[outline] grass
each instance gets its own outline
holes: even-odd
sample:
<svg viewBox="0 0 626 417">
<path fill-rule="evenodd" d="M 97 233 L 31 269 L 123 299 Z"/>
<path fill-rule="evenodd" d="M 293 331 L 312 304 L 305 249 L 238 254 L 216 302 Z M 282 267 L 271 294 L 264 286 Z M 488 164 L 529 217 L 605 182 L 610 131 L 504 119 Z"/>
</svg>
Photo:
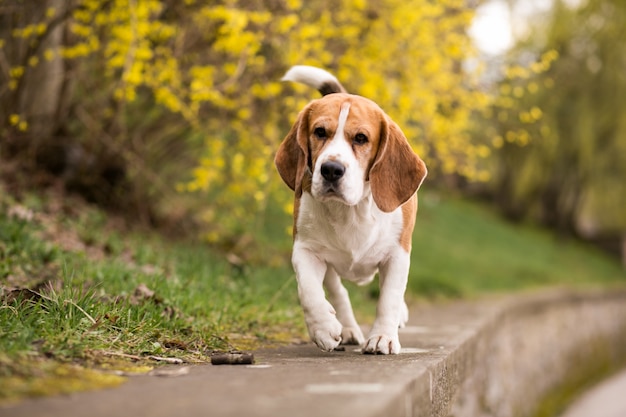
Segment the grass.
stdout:
<svg viewBox="0 0 626 417">
<path fill-rule="evenodd" d="M 23 396 L 57 392 L 59 375 L 76 375 L 85 370 L 82 388 L 87 389 L 111 383 L 110 373 L 104 373 L 102 378 L 90 378 L 89 369 L 123 370 L 128 368 L 129 357 L 138 366 L 148 369 L 158 363 L 148 357 L 179 358 L 186 362 L 207 362 L 212 350 L 245 349 L 263 345 L 300 341 L 306 334 L 295 292 L 295 280 L 287 262 L 281 267 L 260 266 L 253 268 L 231 264 L 202 244 L 173 243 L 149 234 L 123 236 L 107 225 L 107 218 L 97 210 L 81 204 L 79 212 L 61 216 L 51 221 L 39 201 L 18 204 L 5 196 L 0 204 L 0 402 Z M 69 201 L 63 210 L 71 210 L 76 202 Z"/>
<path fill-rule="evenodd" d="M 455 197 L 440 198 L 437 193 L 425 193 L 421 195 L 413 249 L 412 266 L 409 282 L 410 291 L 425 296 L 471 296 L 487 292 L 509 291 L 550 286 L 574 286 L 581 287 L 599 285 L 626 284 L 626 273 L 618 261 L 595 248 L 578 241 L 561 239 L 546 231 L 526 224 L 511 224 L 501 219 L 493 209 Z"/>
<path fill-rule="evenodd" d="M 122 234 L 102 212 L 68 198 L 51 201 L 30 196 L 18 202 L 0 192 L 0 403 L 27 396 L 57 393 L 63 387 L 73 390 L 115 385 L 123 380 L 118 374 L 144 372 L 159 364 L 154 358 L 177 358 L 186 362 L 206 362 L 211 350 L 248 349 L 263 345 L 295 342 L 307 339 L 289 259 L 290 238 L 283 234 L 291 220 L 278 213 L 269 216 L 259 239 L 263 244 L 255 258 L 269 260 L 252 265 L 228 262 L 225 255 L 199 243 L 170 241 L 149 232 Z M 409 291 L 411 299 L 472 296 L 487 292 L 516 290 L 548 285 L 609 285 L 626 283 L 626 276 L 618 262 L 582 244 L 558 241 L 546 232 L 527 226 L 506 224 L 487 208 L 432 192 L 422 194 L 415 237 Z M 359 320 L 367 322 L 374 318 L 376 288 L 349 286 Z"/>
</svg>

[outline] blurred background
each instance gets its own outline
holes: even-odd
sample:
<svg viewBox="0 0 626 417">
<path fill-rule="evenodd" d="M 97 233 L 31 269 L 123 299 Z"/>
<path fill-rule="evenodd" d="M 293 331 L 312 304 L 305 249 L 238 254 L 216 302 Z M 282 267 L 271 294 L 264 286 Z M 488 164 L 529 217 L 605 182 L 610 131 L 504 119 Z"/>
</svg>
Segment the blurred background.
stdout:
<svg viewBox="0 0 626 417">
<path fill-rule="evenodd" d="M 268 255 L 267 246 L 289 251 L 292 197 L 273 168 L 273 154 L 301 108 L 318 93 L 309 88 L 279 82 L 283 73 L 293 64 L 315 65 L 332 71 L 351 92 L 372 98 L 402 127 L 415 150 L 428 163 L 430 174 L 424 187 L 426 212 L 445 194 L 481 202 L 510 221 L 550 229 L 561 239 L 583 239 L 597 245 L 626 266 L 626 3 L 620 0 L 440 0 L 344 0 L 340 1 L 266 0 L 203 1 L 199 0 L 1 0 L 0 11 L 0 170 L 9 192 L 57 187 L 141 224 L 178 236 L 194 236 L 243 262 L 283 262 Z"/>
</svg>

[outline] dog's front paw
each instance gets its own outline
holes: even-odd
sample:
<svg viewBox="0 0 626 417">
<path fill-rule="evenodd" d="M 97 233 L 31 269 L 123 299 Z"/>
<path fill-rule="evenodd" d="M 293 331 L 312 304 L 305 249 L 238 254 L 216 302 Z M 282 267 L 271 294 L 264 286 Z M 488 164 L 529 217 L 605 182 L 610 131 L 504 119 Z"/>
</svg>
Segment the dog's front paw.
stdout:
<svg viewBox="0 0 626 417">
<path fill-rule="evenodd" d="M 368 354 L 400 354 L 401 346 L 397 335 L 393 336 L 382 334 L 377 334 L 370 336 L 365 346 L 362 350 L 363 353 Z"/>
<path fill-rule="evenodd" d="M 342 344 L 347 345 L 361 345 L 364 343 L 365 339 L 361 330 L 357 325 L 353 327 L 344 327 L 341 332 L 342 338 Z"/>
<path fill-rule="evenodd" d="M 327 351 L 332 351 L 342 342 L 342 327 L 338 320 L 333 317 L 322 323 L 312 326 L 309 330 L 313 342 L 321 349 Z"/>
<path fill-rule="evenodd" d="M 337 347 L 341 342 L 342 338 L 342 326 L 336 317 L 335 311 L 330 303 L 325 302 L 313 308 L 305 310 L 305 318 L 310 337 L 315 344 L 321 349 L 327 351 L 331 351 Z"/>
</svg>

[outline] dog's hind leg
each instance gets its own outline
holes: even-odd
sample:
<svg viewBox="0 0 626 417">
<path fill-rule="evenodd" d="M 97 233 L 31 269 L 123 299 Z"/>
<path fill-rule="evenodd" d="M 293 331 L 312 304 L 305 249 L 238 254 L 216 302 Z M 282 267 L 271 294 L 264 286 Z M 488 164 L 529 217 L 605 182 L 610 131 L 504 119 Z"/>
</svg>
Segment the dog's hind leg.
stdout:
<svg viewBox="0 0 626 417">
<path fill-rule="evenodd" d="M 342 326 L 342 344 L 353 345 L 360 345 L 364 343 L 365 339 L 363 334 L 354 316 L 348 292 L 342 283 L 340 278 L 334 269 L 329 266 L 326 272 L 324 280 L 324 286 L 327 291 L 329 300 L 337 312 L 337 317 Z"/>
</svg>

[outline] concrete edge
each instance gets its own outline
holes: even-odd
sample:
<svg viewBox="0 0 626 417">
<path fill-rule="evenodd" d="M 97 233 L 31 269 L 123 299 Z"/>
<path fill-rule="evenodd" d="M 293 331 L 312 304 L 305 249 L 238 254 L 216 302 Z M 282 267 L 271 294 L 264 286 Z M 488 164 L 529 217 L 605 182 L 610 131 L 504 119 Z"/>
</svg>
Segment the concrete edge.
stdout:
<svg viewBox="0 0 626 417">
<path fill-rule="evenodd" d="M 481 416 L 508 417 L 550 415 L 560 405 L 553 397 L 608 373 L 626 364 L 626 289 L 578 291 L 561 289 L 513 296 L 495 302 L 499 305 L 491 314 L 487 313 L 474 335 L 466 339 L 440 361 L 428 368 L 428 374 L 417 378 L 407 390 L 413 400 L 411 416 Z"/>
</svg>

